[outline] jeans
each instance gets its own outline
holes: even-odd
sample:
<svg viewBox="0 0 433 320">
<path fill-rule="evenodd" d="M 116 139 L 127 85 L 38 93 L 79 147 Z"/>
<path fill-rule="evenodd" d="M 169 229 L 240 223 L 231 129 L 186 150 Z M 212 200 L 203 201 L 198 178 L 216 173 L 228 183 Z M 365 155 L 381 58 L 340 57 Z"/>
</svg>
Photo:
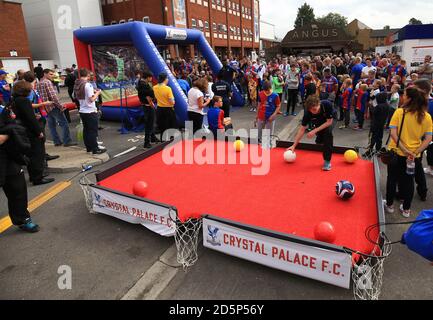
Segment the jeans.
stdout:
<svg viewBox="0 0 433 320">
<path fill-rule="evenodd" d="M 34 136 L 30 137 L 31 148 L 31 152 L 29 155 L 29 163 L 27 167 L 29 175 L 30 181 L 35 183 L 39 182 L 43 179 L 43 175 L 45 164 L 45 139 L 41 139 L 37 137 Z"/>
<path fill-rule="evenodd" d="M 373 150 L 374 147 L 376 147 L 376 151 L 380 151 L 382 147 L 383 141 L 384 128 L 382 127 L 372 127 L 371 130 L 371 140 L 369 148 L 371 150 Z"/>
<path fill-rule="evenodd" d="M 291 108 L 291 113 L 293 114 L 295 111 L 296 106 L 298 101 L 298 97 L 299 91 L 298 89 L 288 89 L 288 98 L 287 109 L 287 113 L 290 113 L 290 106 Z"/>
<path fill-rule="evenodd" d="M 408 175 L 406 173 L 407 159 L 408 158 L 396 155 L 388 166 L 387 186 L 386 191 L 386 195 L 387 205 L 389 206 L 393 205 L 396 194 L 397 185 L 399 186 L 400 190 L 399 189 L 400 197 L 404 198 L 403 207 L 404 210 L 410 210 L 414 194 L 414 176 Z M 417 162 L 420 162 L 420 159 L 415 159 L 416 165 L 417 167 Z"/>
<path fill-rule="evenodd" d="M 28 200 L 27 187 L 25 178 L 23 170 L 22 172 L 16 175 L 6 176 L 6 180 L 3 189 L 6 196 L 8 200 L 8 205 L 9 215 L 13 224 L 18 226 L 27 223 L 30 219 L 30 215 L 27 208 L 28 204 Z"/>
<path fill-rule="evenodd" d="M 271 149 L 272 145 L 271 140 L 272 142 L 272 137 L 275 126 L 275 124 L 274 126 L 275 121 L 263 120 L 258 120 L 257 124 L 258 130 L 258 137 L 259 141 L 261 141 L 263 149 L 264 148 L 266 148 Z M 265 137 L 263 139 L 263 129 L 269 130 Z"/>
<path fill-rule="evenodd" d="M 198 113 L 189 111 L 188 114 L 189 120 L 193 122 L 193 132 L 194 134 L 198 131 L 202 129 L 203 123 L 203 115 Z"/>
<path fill-rule="evenodd" d="M 155 133 L 154 127 L 155 123 L 155 117 L 156 112 L 154 108 L 150 106 L 143 106 L 144 114 L 145 135 L 145 145 L 149 145 L 152 139 L 152 138 L 156 138 Z"/>
<path fill-rule="evenodd" d="M 322 144 L 323 146 L 323 159 L 326 161 L 331 161 L 332 159 L 333 142 L 333 138 L 332 129 L 329 128 L 322 131 L 317 134 L 316 143 L 317 144 Z"/>
<path fill-rule="evenodd" d="M 364 112 L 363 112 L 360 110 L 356 108 L 355 107 L 355 112 L 358 123 L 359 128 L 363 128 L 365 116 Z"/>
<path fill-rule="evenodd" d="M 80 116 L 82 120 L 83 126 L 83 138 L 85 146 L 86 146 L 87 152 L 94 152 L 98 150 L 99 149 L 97 141 L 98 133 L 98 118 L 97 113 L 80 113 Z"/>
<path fill-rule="evenodd" d="M 64 114 L 60 109 L 56 108 L 54 108 L 48 115 L 47 119 L 48 121 L 48 125 L 52 138 L 53 138 L 54 144 L 58 145 L 62 144 L 62 141 L 61 141 L 56 128 L 58 123 L 61 128 L 63 133 L 63 144 L 68 144 L 72 142 L 72 140 L 70 134 L 68 123 Z"/>
<path fill-rule="evenodd" d="M 178 128 L 176 115 L 174 109 L 175 108 L 167 107 L 158 107 L 157 110 L 157 120 L 158 128 L 160 132 L 161 136 L 161 141 L 168 141 L 170 137 L 165 137 L 165 131 L 169 129 L 176 129 Z M 164 139 L 167 138 L 167 140 Z"/>
</svg>

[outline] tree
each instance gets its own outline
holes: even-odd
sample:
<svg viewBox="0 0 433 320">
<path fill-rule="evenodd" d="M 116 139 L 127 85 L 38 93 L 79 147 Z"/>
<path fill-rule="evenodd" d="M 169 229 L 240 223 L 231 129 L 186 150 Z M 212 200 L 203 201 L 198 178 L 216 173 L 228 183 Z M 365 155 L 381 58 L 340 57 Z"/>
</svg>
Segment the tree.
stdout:
<svg viewBox="0 0 433 320">
<path fill-rule="evenodd" d="M 327 15 L 317 18 L 317 22 L 336 27 L 344 29 L 348 26 L 348 22 L 347 18 L 337 13 L 328 13 Z"/>
<path fill-rule="evenodd" d="M 382 29 L 386 30 L 390 30 L 390 26 L 388 25 L 387 25 Z"/>
<path fill-rule="evenodd" d="M 411 18 L 409 21 L 409 24 L 412 25 L 418 25 L 423 24 L 422 21 L 419 20 L 415 18 Z"/>
<path fill-rule="evenodd" d="M 298 10 L 297 19 L 296 17 L 294 28 L 296 29 L 315 22 L 315 18 L 314 9 L 306 3 L 303 4 Z"/>
</svg>

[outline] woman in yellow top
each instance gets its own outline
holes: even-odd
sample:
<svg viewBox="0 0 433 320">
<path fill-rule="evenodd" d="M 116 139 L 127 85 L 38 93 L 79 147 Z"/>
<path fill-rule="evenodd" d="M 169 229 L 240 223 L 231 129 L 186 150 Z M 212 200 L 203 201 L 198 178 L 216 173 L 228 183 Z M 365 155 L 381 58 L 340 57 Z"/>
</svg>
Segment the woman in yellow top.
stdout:
<svg viewBox="0 0 433 320">
<path fill-rule="evenodd" d="M 158 84 L 153 87 L 155 97 L 157 101 L 157 124 L 160 131 L 161 137 L 161 141 L 164 141 L 163 136 L 166 130 L 171 129 L 177 129 L 177 120 L 176 115 L 174 110 L 175 102 L 174 96 L 172 90 L 168 85 L 169 80 L 167 73 L 163 72 L 158 77 Z"/>
<path fill-rule="evenodd" d="M 405 94 L 403 99 L 404 103 L 402 108 L 397 109 L 390 123 L 391 135 L 391 141 L 388 148 L 396 153 L 388 168 L 386 199 L 384 203 L 385 210 L 389 213 L 393 213 L 394 209 L 393 204 L 396 193 L 396 188 L 398 184 L 400 188 L 400 194 L 404 201 L 400 208 L 402 215 L 407 218 L 411 216 L 411 203 L 413 199 L 414 191 L 414 178 L 415 166 L 420 166 L 421 156 L 422 152 L 427 148 L 432 140 L 432 119 L 430 115 L 427 111 L 428 101 L 423 92 L 415 87 L 406 88 Z M 401 135 L 399 140 L 399 133 Z"/>
</svg>

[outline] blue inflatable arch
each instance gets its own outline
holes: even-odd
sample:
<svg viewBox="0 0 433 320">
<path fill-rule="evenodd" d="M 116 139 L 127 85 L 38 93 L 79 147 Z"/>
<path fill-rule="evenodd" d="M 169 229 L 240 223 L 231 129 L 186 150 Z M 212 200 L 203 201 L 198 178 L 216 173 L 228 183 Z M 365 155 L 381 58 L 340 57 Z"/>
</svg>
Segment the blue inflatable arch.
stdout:
<svg viewBox="0 0 433 320">
<path fill-rule="evenodd" d="M 129 23 L 107 26 L 84 28 L 74 31 L 74 41 L 76 52 L 78 66 L 93 70 L 91 45 L 124 45 L 131 44 L 136 48 L 140 55 L 154 74 L 156 76 L 162 72 L 166 72 L 169 76 L 169 85 L 172 89 L 176 102 L 175 110 L 179 123 L 184 123 L 187 119 L 187 113 L 188 103 L 187 98 L 157 49 L 156 45 L 181 44 L 196 44 L 202 55 L 206 60 L 214 74 L 217 75 L 222 68 L 222 65 L 201 31 L 190 29 L 182 29 L 140 22 L 131 22 Z M 234 87 L 234 96 L 232 100 L 232 104 L 238 106 L 243 105 L 243 98 L 237 89 Z"/>
</svg>

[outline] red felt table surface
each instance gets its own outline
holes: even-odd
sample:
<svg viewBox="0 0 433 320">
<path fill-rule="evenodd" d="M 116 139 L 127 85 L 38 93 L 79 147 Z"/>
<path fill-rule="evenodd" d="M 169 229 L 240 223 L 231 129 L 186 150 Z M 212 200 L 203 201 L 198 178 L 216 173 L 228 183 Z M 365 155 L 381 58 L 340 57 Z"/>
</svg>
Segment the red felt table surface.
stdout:
<svg viewBox="0 0 433 320">
<path fill-rule="evenodd" d="M 375 179 L 373 163 L 361 160 L 352 165 L 345 163 L 343 155 L 333 155 L 333 168 L 331 172 L 323 172 L 321 168 L 323 164 L 322 153 L 297 150 L 297 163 L 289 164 L 284 161 L 285 149 L 277 148 L 270 151 L 269 174 L 256 176 L 252 175 L 252 168 L 260 167 L 251 163 L 239 165 L 241 154 L 237 153 L 237 164 L 214 164 L 210 165 L 184 164 L 167 165 L 163 160 L 163 152 L 158 153 L 100 182 L 101 186 L 132 195 L 133 184 L 139 181 L 145 181 L 149 186 L 147 198 L 159 202 L 175 206 L 178 210 L 179 217 L 184 218 L 194 213 L 209 214 L 237 222 L 275 231 L 307 238 L 314 239 L 314 227 L 323 220 L 332 223 L 336 231 L 336 245 L 343 246 L 369 254 L 374 247 L 365 237 L 366 228 L 378 222 Z M 336 183 L 341 180 L 349 180 L 355 185 L 356 195 L 347 202 L 338 198 L 335 191 Z M 232 143 L 218 142 L 220 148 L 225 148 L 225 159 L 231 154 L 235 153 Z M 252 145 L 242 152 L 257 154 L 259 146 Z M 194 142 L 194 148 L 205 146 L 200 142 Z M 184 150 L 184 144 L 177 144 L 178 150 Z M 373 240 L 377 236 L 377 232 L 372 234 Z M 215 154 L 218 147 L 214 146 Z"/>
</svg>

